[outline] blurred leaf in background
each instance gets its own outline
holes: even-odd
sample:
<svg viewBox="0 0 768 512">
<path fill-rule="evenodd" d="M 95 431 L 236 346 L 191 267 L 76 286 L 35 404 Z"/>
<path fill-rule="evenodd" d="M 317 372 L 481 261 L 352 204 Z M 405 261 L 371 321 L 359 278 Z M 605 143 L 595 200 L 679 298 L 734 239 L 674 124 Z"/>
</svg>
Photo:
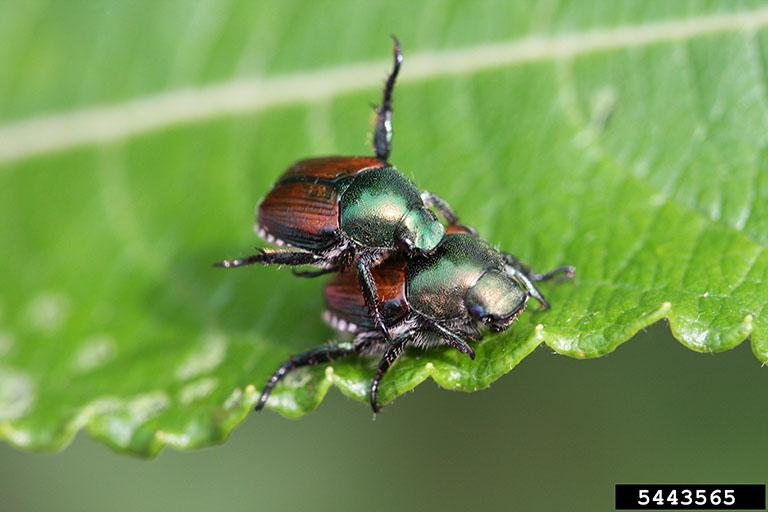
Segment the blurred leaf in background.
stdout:
<svg viewBox="0 0 768 512">
<path fill-rule="evenodd" d="M 289 272 L 263 267 L 228 273 L 211 268 L 211 262 L 249 250 L 258 243 L 251 230 L 254 205 L 292 160 L 320 154 L 366 154 L 370 113 L 389 65 L 389 33 L 399 35 L 407 58 L 395 99 L 395 143 L 392 161 L 416 183 L 443 196 L 487 239 L 541 270 L 565 263 L 578 266 L 577 282 L 545 288 L 554 309 L 546 313 L 528 311 L 513 330 L 483 342 L 473 363 L 448 350 L 410 354 L 389 373 L 381 393 L 387 402 L 430 376 L 446 389 L 473 390 L 487 387 L 544 341 L 557 352 L 581 358 L 605 355 L 649 324 L 666 317 L 677 339 L 702 353 L 728 350 L 749 336 L 758 359 L 768 361 L 765 302 L 768 291 L 768 177 L 764 168 L 768 115 L 765 58 L 768 10 L 759 2 L 606 2 L 601 4 L 502 2 L 101 2 L 0 3 L 0 68 L 11 72 L 0 74 L 0 434 L 17 447 L 52 450 L 66 445 L 80 427 L 116 449 L 151 455 L 167 444 L 183 449 L 221 441 L 247 416 L 263 381 L 287 355 L 318 345 L 332 335 L 320 320 L 322 281 L 294 279 Z M 295 417 L 317 406 L 332 382 L 349 396 L 364 399 L 372 371 L 370 361 L 356 360 L 294 374 L 275 394 L 269 406 Z"/>
</svg>

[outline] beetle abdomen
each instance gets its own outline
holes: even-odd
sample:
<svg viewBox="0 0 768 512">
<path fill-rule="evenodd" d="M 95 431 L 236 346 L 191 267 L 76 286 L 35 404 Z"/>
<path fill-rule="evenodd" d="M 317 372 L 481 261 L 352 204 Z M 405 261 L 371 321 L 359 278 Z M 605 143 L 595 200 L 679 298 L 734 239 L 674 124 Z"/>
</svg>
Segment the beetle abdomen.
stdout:
<svg viewBox="0 0 768 512">
<path fill-rule="evenodd" d="M 346 321 L 366 329 L 375 329 L 375 325 L 361 293 L 356 272 L 350 269 L 337 274 L 326 286 L 324 290 L 327 310 L 330 318 Z M 377 296 L 386 326 L 392 326 L 405 319 L 410 311 L 406 298 L 405 271 L 405 261 L 398 259 L 390 259 L 371 270 L 377 289 Z"/>
</svg>

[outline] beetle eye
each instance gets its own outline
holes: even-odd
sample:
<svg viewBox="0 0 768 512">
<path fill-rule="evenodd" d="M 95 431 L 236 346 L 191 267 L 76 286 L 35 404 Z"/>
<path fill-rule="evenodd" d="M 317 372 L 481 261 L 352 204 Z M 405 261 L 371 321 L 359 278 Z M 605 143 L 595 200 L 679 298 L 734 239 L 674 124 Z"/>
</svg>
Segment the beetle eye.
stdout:
<svg viewBox="0 0 768 512">
<path fill-rule="evenodd" d="M 469 306 L 469 312 L 473 317 L 482 321 L 486 322 L 487 318 L 485 310 L 483 306 L 479 304 L 473 304 Z"/>
</svg>

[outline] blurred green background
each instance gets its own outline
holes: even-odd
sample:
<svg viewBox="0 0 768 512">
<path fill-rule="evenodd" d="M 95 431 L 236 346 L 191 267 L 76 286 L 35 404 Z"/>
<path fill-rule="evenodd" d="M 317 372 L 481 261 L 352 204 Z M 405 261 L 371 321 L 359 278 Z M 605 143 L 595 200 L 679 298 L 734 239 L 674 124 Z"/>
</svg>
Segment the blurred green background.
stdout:
<svg viewBox="0 0 768 512">
<path fill-rule="evenodd" d="M 487 391 L 468 394 L 441 391 L 429 382 L 395 402 L 373 421 L 368 408 L 332 392 L 319 410 L 293 422 L 270 412 L 249 416 L 224 445 L 186 453 L 167 450 L 153 461 L 114 453 L 83 435 L 60 454 L 30 454 L 0 444 L 0 511 L 227 510 L 611 510 L 615 482 L 754 482 L 766 479 L 768 377 L 745 345 L 720 355 L 698 355 L 677 344 L 664 325 L 656 325 L 605 359 L 581 361 L 555 355 L 542 346 Z M 558 34 L 753 8 L 761 2 L 453 2 L 273 1 L 126 2 L 5 0 L 0 5 L 0 117 L 4 123 L 240 78 L 277 75 L 382 60 L 389 33 L 397 33 L 409 52 L 427 52 L 511 40 L 533 34 Z M 283 162 L 334 148 L 365 148 L 364 121 L 353 108 L 376 96 L 359 92 L 312 108 L 291 105 L 263 113 L 209 120 L 106 148 L 87 148 L 19 164 L 24 176 L 7 175 L 15 190 L 56 191 L 65 206 L 87 202 L 71 184 L 102 184 L 100 170 L 132 169 L 110 186 L 132 183 L 135 195 L 153 209 L 140 210 L 133 222 L 146 228 L 150 242 L 162 239 L 170 255 L 188 246 L 167 234 L 184 202 L 164 204 L 132 181 L 151 174 L 162 193 L 188 178 L 202 207 L 186 219 L 215 237 L 197 241 L 199 252 L 177 261 L 186 277 L 197 275 L 200 264 L 228 252 L 254 243 L 246 220 L 258 196 L 280 171 L 272 167 L 245 177 L 242 170 L 255 161 Z M 419 144 L 396 138 L 395 154 L 435 162 L 435 167 L 413 171 L 421 179 L 460 193 L 473 186 L 472 198 L 495 187 L 469 173 L 464 183 L 442 183 L 439 163 L 460 157 L 483 162 L 485 140 L 463 140 L 464 126 L 453 123 L 456 110 L 484 109 L 477 133 L 490 133 L 504 111 L 476 99 L 504 84 L 518 87 L 509 103 L 520 102 L 520 118 L 512 119 L 512 130 L 543 132 L 556 116 L 536 103 L 535 91 L 551 86 L 549 64 L 527 77 L 528 68 L 483 75 L 482 80 L 444 78 L 428 88 L 413 84 L 399 100 L 412 114 L 397 121 Z M 224 310 L 222 326 L 241 335 L 228 354 L 235 378 L 244 373 L 237 351 L 251 355 L 252 304 L 221 305 L 234 296 L 243 296 L 258 285 L 271 290 L 290 279 L 268 272 L 245 277 L 209 300 Z M 312 294 L 299 311 L 276 312 L 261 328 L 274 342 L 289 327 L 285 350 L 303 347 L 319 330 L 320 297 Z M 134 321 L 157 322 L 164 336 L 166 318 L 179 318 L 179 330 L 196 337 L 195 312 L 179 312 L 170 291 L 152 288 L 154 318 L 144 319 L 140 307 L 117 318 L 131 334 Z M 27 211 L 0 189 L 0 199 L 20 213 L 18 225 L 0 227 L 11 232 L 48 212 Z M 233 171 L 223 189 L 207 189 L 206 173 L 213 168 Z M 485 233 L 501 228 L 485 218 L 497 205 L 481 204 L 467 214 L 482 219 Z M 505 146 L 488 160 L 496 162 L 514 149 L 523 163 L 539 150 Z M 284 303 L 317 291 L 319 285 L 304 282 L 290 289 Z M 1 248 L 38 265 L 45 255 L 12 253 L 17 248 Z M 422 115 L 443 132 L 420 133 Z M 145 304 L 148 292 L 143 289 L 122 300 Z M 220 276 L 204 275 L 210 289 L 220 287 Z M 34 245 L 38 234 L 31 231 L 18 236 Z M 120 223 L 123 204 L 115 200 L 115 222 Z M 211 207 L 234 197 L 224 213 Z M 314 320 L 286 327 L 297 315 Z M 309 126 L 332 126 L 328 132 L 313 132 Z M 590 79 L 589 58 L 579 70 Z M 463 104 L 466 92 L 474 93 L 474 104 Z M 106 369 L 105 382 L 122 377 Z M 112 228 L 99 224 L 96 239 Z M 71 262 L 85 257 L 73 248 Z M 263 133 L 262 127 L 279 127 L 279 132 Z M 211 407 L 193 411 L 206 418 Z M 539 125 L 538 112 L 551 115 Z M 37 285 L 37 274 L 23 277 Z M 57 407 L 55 394 L 45 406 Z M 162 214 L 164 225 L 151 224 Z"/>
<path fill-rule="evenodd" d="M 757 482 L 766 480 L 768 378 L 746 346 L 718 355 L 696 355 L 669 337 L 666 326 L 658 325 L 602 360 L 576 361 L 539 348 L 517 368 L 486 391 L 469 394 L 442 391 L 427 383 L 399 400 L 373 420 L 368 409 L 332 391 L 320 409 L 295 422 L 270 413 L 250 416 L 224 445 L 187 453 L 166 450 L 155 460 L 147 461 L 116 454 L 82 435 L 61 454 L 31 455 L 0 445 L 0 498 L 3 511 L 28 511 L 309 510 L 322 511 L 355 510 L 555 510 L 612 511 L 614 482 Z"/>
</svg>

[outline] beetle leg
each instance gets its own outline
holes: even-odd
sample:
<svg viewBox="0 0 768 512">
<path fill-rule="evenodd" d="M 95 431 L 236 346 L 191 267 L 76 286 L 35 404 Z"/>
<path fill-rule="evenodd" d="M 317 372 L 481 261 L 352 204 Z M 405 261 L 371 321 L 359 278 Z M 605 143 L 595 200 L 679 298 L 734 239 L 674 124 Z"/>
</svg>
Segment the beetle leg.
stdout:
<svg viewBox="0 0 768 512">
<path fill-rule="evenodd" d="M 445 219 L 449 225 L 454 225 L 459 223 L 459 219 L 457 215 L 446 201 L 438 196 L 426 190 L 421 193 L 422 200 L 426 206 L 435 208 Z"/>
<path fill-rule="evenodd" d="M 329 268 L 316 270 L 306 271 L 302 271 L 294 269 L 292 271 L 293 275 L 299 277 L 308 278 L 312 278 L 317 277 L 331 273 L 337 272 L 339 269 L 336 267 L 331 267 Z"/>
<path fill-rule="evenodd" d="M 276 370 L 266 383 L 257 403 L 255 407 L 255 411 L 260 411 L 265 405 L 273 389 L 290 371 L 307 366 L 312 366 L 332 361 L 338 358 L 354 354 L 358 352 L 353 348 L 330 344 L 317 348 L 292 356 Z"/>
<path fill-rule="evenodd" d="M 568 266 L 562 266 L 550 271 L 543 274 L 531 273 L 530 272 L 529 277 L 534 281 L 546 281 L 551 279 L 561 274 L 570 279 L 575 276 L 575 266 Z"/>
<path fill-rule="evenodd" d="M 247 257 L 229 260 L 223 260 L 214 264 L 214 266 L 225 268 L 231 268 L 252 265 L 258 263 L 264 264 L 293 265 L 315 264 L 323 260 L 322 258 L 312 253 L 297 251 L 284 251 L 257 249 L 257 254 Z"/>
<path fill-rule="evenodd" d="M 564 266 L 543 274 L 534 273 L 518 259 L 512 255 L 507 253 L 501 253 L 507 265 L 508 271 L 522 283 L 526 288 L 530 295 L 540 303 L 543 310 L 549 309 L 550 305 L 538 289 L 533 283 L 537 281 L 545 281 L 551 279 L 557 275 L 563 274 L 568 278 L 573 278 L 576 269 L 572 266 Z"/>
<path fill-rule="evenodd" d="M 383 95 L 382 104 L 375 109 L 376 115 L 375 129 L 373 139 L 373 147 L 376 157 L 384 161 L 388 160 L 391 151 L 392 137 L 392 95 L 396 79 L 398 75 L 403 59 L 399 42 L 396 37 L 392 36 L 393 42 L 393 67 L 386 81 Z"/>
<path fill-rule="evenodd" d="M 524 273 L 532 281 L 547 281 L 561 274 L 565 275 L 566 278 L 573 278 L 575 274 L 575 266 L 562 266 L 548 272 L 541 274 L 533 272 L 530 268 L 525 265 L 516 257 L 508 253 L 502 253 L 502 255 L 507 264 Z"/>
<path fill-rule="evenodd" d="M 389 332 L 384 322 L 379 306 L 376 284 L 371 273 L 370 264 L 366 259 L 359 259 L 357 263 L 357 268 L 359 284 L 367 307 L 374 320 L 377 329 L 387 340 L 391 339 Z"/>
<path fill-rule="evenodd" d="M 467 340 L 444 326 L 436 322 L 429 322 L 429 325 L 434 328 L 449 345 L 462 353 L 466 354 L 470 359 L 475 360 L 475 353 L 473 348 L 469 344 Z"/>
<path fill-rule="evenodd" d="M 376 372 L 371 384 L 370 393 L 370 403 L 374 413 L 378 413 L 380 409 L 378 402 L 378 392 L 381 381 L 388 370 L 395 361 L 403 352 L 405 348 L 405 344 L 408 338 L 402 338 L 389 345 L 378 365 Z"/>
<path fill-rule="evenodd" d="M 530 296 L 531 296 L 539 302 L 541 306 L 541 310 L 547 310 L 551 308 L 549 303 L 525 273 L 511 266 L 507 266 L 510 273 L 524 285 Z"/>
</svg>

